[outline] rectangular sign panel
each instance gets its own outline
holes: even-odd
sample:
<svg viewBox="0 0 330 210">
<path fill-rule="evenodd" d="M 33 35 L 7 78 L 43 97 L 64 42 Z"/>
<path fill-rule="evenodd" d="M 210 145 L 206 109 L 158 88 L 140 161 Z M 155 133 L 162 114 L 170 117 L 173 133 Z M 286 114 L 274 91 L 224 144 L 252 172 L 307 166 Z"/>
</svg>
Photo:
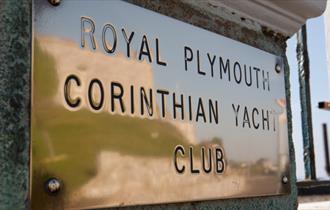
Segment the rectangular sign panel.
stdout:
<svg viewBox="0 0 330 210">
<path fill-rule="evenodd" d="M 283 194 L 289 192 L 289 166 L 286 103 L 283 65 L 281 58 L 239 42 L 124 2 L 95 0 L 85 1 L 62 1 L 59 6 L 52 6 L 46 1 L 35 0 L 33 6 L 34 13 L 33 34 L 32 162 L 32 209 L 60 208 L 91 208 L 206 200 Z"/>
</svg>

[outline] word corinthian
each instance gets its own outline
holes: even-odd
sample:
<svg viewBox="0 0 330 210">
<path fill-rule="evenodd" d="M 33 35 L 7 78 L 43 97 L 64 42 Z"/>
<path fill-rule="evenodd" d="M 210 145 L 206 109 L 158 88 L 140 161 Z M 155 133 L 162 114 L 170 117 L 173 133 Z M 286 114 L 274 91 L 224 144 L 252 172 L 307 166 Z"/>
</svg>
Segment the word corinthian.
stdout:
<svg viewBox="0 0 330 210">
<path fill-rule="evenodd" d="M 127 115 L 137 116 L 149 118 L 160 118 L 167 119 L 172 118 L 176 120 L 183 120 L 207 123 L 219 124 L 219 104 L 217 100 L 208 99 L 206 100 L 201 97 L 192 97 L 192 96 L 169 91 L 164 89 L 157 89 L 147 88 L 140 86 L 135 86 L 131 85 L 125 88 L 120 82 L 114 81 L 107 83 L 105 83 L 95 77 L 86 83 L 77 75 L 72 74 L 67 77 L 64 84 L 64 98 L 67 106 L 74 109 L 79 109 L 83 103 L 94 112 L 105 111 Z M 81 94 L 73 93 L 80 89 L 83 90 Z M 160 112 L 159 116 L 156 116 L 156 111 Z"/>
</svg>

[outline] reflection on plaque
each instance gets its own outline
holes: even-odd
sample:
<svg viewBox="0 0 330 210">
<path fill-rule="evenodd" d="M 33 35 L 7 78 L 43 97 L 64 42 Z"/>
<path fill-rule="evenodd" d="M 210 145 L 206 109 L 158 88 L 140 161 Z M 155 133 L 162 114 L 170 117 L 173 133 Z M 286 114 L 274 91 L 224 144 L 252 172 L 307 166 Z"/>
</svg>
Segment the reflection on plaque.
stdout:
<svg viewBox="0 0 330 210">
<path fill-rule="evenodd" d="M 252 47 L 124 2 L 116 1 L 64 1 L 56 8 L 46 2 L 35 0 L 34 5 L 32 135 L 32 209 L 92 208 L 205 200 L 282 194 L 290 192 L 289 184 L 282 183 L 282 177 L 289 176 L 286 110 L 284 72 L 275 70 L 276 65 L 282 68 L 281 58 Z M 45 191 L 56 187 L 56 195 Z M 47 183 L 52 185 L 45 188 Z"/>
</svg>

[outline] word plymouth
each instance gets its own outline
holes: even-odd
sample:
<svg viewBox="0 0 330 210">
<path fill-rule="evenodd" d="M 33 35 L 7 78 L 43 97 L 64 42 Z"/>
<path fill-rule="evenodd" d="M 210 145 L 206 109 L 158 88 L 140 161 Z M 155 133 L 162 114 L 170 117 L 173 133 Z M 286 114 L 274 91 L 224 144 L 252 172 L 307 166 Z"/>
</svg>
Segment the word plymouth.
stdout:
<svg viewBox="0 0 330 210">
<path fill-rule="evenodd" d="M 244 86 L 250 88 L 261 89 L 259 90 L 270 91 L 271 87 L 271 81 L 269 72 L 259 67 L 242 63 L 240 61 L 227 58 L 207 52 L 204 53 L 198 49 L 193 49 L 189 46 L 184 46 L 182 50 L 184 70 L 187 72 L 193 72 L 200 76 L 209 76 L 214 79 L 218 79 Z M 96 39 L 96 23 L 91 17 L 81 17 L 81 47 L 85 48 L 87 44 L 85 43 L 89 42 L 92 50 L 96 50 L 98 45 L 96 40 L 99 40 L 101 46 L 106 54 L 114 54 L 119 50 L 117 46 L 121 40 L 125 46 L 127 58 L 131 58 L 131 50 L 137 51 L 137 59 L 141 61 L 145 60 L 150 63 L 155 62 L 157 65 L 166 67 L 168 62 L 161 58 L 160 41 L 158 38 L 149 39 L 145 34 L 141 35 L 136 35 L 135 31 L 128 31 L 123 26 L 120 30 L 110 23 L 105 23 L 102 28 L 100 39 Z M 152 49 L 155 49 L 155 53 L 152 53 Z M 130 49 L 134 47 L 136 49 Z"/>
<path fill-rule="evenodd" d="M 186 45 L 184 48 L 184 59 L 185 71 L 193 71 L 202 76 L 206 76 L 210 75 L 211 78 L 217 78 L 222 80 L 226 80 L 229 82 L 233 82 L 240 85 L 251 88 L 252 87 L 266 91 L 270 91 L 270 81 L 269 72 L 258 67 L 240 63 L 239 61 L 234 61 L 209 53 L 202 54 L 197 48 L 196 52 Z M 203 69 L 201 68 L 203 60 L 206 64 L 203 66 L 208 68 Z"/>
</svg>

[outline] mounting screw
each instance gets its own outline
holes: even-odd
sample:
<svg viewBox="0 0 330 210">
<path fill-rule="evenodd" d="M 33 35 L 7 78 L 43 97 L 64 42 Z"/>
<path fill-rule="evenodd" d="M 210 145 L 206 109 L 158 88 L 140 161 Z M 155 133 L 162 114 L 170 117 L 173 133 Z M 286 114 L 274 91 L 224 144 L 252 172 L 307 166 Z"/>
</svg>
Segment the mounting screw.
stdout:
<svg viewBox="0 0 330 210">
<path fill-rule="evenodd" d="M 59 180 L 55 178 L 51 178 L 47 180 L 45 185 L 46 189 L 46 190 L 48 193 L 53 195 L 59 192 L 61 188 L 61 184 Z"/>
<path fill-rule="evenodd" d="M 49 3 L 54 6 L 58 6 L 61 2 L 61 0 L 48 0 Z"/>
<path fill-rule="evenodd" d="M 281 66 L 278 64 L 276 64 L 275 67 L 275 71 L 278 73 L 280 73 L 281 70 Z"/>
<path fill-rule="evenodd" d="M 288 182 L 289 181 L 287 176 L 283 176 L 282 178 L 282 182 L 283 184 L 287 184 Z"/>
</svg>

